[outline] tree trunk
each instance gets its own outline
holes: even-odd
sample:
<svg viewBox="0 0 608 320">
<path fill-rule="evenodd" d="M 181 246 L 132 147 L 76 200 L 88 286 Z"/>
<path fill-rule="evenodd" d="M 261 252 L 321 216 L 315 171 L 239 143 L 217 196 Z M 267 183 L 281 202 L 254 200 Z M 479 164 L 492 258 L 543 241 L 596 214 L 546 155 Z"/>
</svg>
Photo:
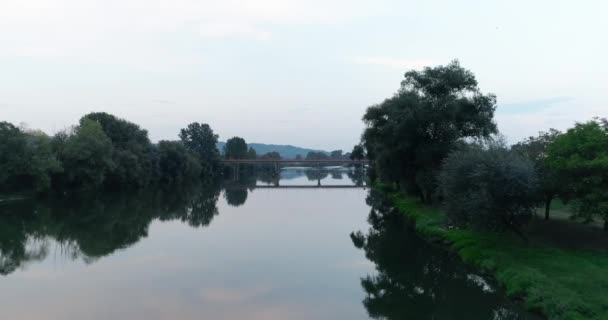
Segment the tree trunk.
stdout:
<svg viewBox="0 0 608 320">
<path fill-rule="evenodd" d="M 545 220 L 549 220 L 549 219 L 551 204 L 553 197 L 549 197 L 546 199 L 545 208 Z"/>
<path fill-rule="evenodd" d="M 604 221 L 604 231 L 608 232 L 608 219 L 607 219 L 605 220 Z"/>
</svg>

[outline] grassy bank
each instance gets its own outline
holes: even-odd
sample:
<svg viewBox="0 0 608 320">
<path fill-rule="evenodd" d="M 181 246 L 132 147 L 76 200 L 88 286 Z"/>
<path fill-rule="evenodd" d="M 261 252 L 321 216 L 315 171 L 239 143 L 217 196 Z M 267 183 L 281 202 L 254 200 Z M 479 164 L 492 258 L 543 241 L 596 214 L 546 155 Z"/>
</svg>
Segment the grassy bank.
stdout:
<svg viewBox="0 0 608 320">
<path fill-rule="evenodd" d="M 468 263 L 495 277 L 511 298 L 523 300 L 524 304 L 528 309 L 542 314 L 551 319 L 608 319 L 608 237 L 599 229 L 566 221 L 551 221 L 535 220 L 524 230 L 531 240 L 527 243 L 513 234 L 498 234 L 446 228 L 446 218 L 441 209 L 427 206 L 414 199 L 400 193 L 385 190 L 394 206 L 415 221 L 417 231 L 429 240 L 446 242 Z"/>
</svg>

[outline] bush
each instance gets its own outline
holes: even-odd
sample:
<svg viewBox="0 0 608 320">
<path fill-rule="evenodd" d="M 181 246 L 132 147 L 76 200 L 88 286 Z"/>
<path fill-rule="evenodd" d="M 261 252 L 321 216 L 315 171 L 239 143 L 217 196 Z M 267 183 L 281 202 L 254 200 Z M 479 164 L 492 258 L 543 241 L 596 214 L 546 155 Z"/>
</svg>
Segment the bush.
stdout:
<svg viewBox="0 0 608 320">
<path fill-rule="evenodd" d="M 537 179 L 533 163 L 529 160 L 507 149 L 503 144 L 493 144 L 488 146 L 474 145 L 450 154 L 443 164 L 439 179 L 440 188 L 445 201 L 446 212 L 452 224 L 462 227 L 469 227 L 496 230 L 510 229 L 519 232 L 518 228 L 530 218 L 536 206 Z"/>
</svg>

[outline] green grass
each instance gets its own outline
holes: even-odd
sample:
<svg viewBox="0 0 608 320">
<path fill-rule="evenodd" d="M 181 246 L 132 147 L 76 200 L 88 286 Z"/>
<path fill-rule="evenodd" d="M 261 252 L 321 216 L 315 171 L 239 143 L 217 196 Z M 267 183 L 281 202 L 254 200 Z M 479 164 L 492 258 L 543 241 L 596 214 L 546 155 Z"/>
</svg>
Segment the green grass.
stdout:
<svg viewBox="0 0 608 320">
<path fill-rule="evenodd" d="M 389 192 L 388 195 L 394 206 L 415 221 L 417 231 L 430 240 L 447 242 L 460 255 L 464 261 L 495 277 L 510 297 L 523 300 L 524 304 L 528 309 L 544 315 L 550 319 L 608 319 L 608 236 L 601 230 L 569 221 L 544 221 L 537 218 L 525 231 L 530 240 L 527 244 L 520 237 L 507 233 L 499 234 L 446 228 L 445 216 L 441 209 L 424 205 L 417 200 L 396 192 Z"/>
</svg>

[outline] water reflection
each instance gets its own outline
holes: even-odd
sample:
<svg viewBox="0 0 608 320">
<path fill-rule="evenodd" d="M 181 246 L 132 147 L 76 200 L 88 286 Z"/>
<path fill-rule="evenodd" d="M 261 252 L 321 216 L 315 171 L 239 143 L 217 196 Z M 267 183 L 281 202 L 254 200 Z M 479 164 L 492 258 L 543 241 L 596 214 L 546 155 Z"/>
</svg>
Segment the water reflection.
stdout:
<svg viewBox="0 0 608 320">
<path fill-rule="evenodd" d="M 150 191 L 137 194 L 110 194 L 91 196 L 74 196 L 43 201 L 17 201 L 0 205 L 0 274 L 7 275 L 29 262 L 44 260 L 49 252 L 48 248 L 52 240 L 58 245 L 62 256 L 75 260 L 79 258 L 86 262 L 90 263 L 119 249 L 127 248 L 147 236 L 149 224 L 155 219 L 163 221 L 180 220 L 194 227 L 207 226 L 218 213 L 217 203 L 221 188 L 217 186 L 200 186 L 168 191 Z"/>
<path fill-rule="evenodd" d="M 372 208 L 368 220 L 371 226 L 367 233 L 358 232 L 351 234 L 354 245 L 364 250 L 366 257 L 376 265 L 376 273 L 362 278 L 361 284 L 366 294 L 363 303 L 371 318 L 384 319 L 494 319 L 531 319 L 505 300 L 504 295 L 498 292 L 483 278 L 473 273 L 455 256 L 447 253 L 444 249 L 432 245 L 418 238 L 404 217 L 389 206 L 385 198 L 380 194 L 372 190 L 366 200 Z"/>
<path fill-rule="evenodd" d="M 81 259 L 87 263 L 91 263 L 118 250 L 129 247 L 148 235 L 148 228 L 153 220 L 168 221 L 179 220 L 193 227 L 207 227 L 219 213 L 217 203 L 222 190 L 227 204 L 236 207 L 244 205 L 248 197 L 248 193 L 254 189 L 258 183 L 276 183 L 277 179 L 270 171 L 259 170 L 246 172 L 235 181 L 229 179 L 221 184 L 193 186 L 167 190 L 152 190 L 134 194 L 105 194 L 69 196 L 38 201 L 26 200 L 0 202 L 0 275 L 6 275 L 31 262 L 44 260 L 49 254 L 49 247 L 58 248 L 61 256 L 72 260 Z M 332 168 L 321 170 L 296 169 L 284 170 L 281 179 L 323 179 L 331 175 L 335 179 L 341 178 L 345 168 Z M 348 170 L 348 177 L 355 183 L 362 180 L 361 175 Z"/>
</svg>

